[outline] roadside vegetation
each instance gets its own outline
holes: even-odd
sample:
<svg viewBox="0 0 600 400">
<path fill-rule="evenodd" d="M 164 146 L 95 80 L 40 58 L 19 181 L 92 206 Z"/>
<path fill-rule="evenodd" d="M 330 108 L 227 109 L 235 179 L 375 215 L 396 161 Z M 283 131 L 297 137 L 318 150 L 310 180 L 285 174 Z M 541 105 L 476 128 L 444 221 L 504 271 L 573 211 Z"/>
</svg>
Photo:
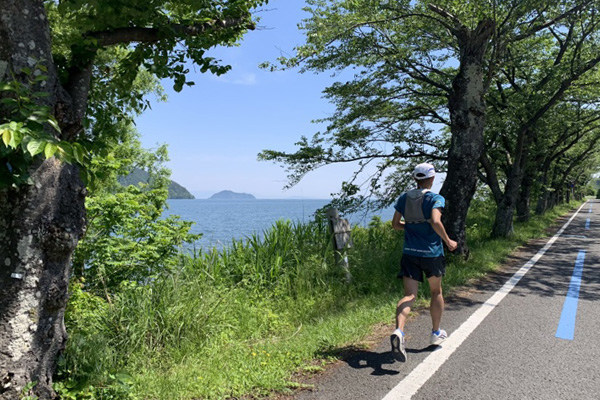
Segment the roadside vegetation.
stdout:
<svg viewBox="0 0 600 400">
<path fill-rule="evenodd" d="M 66 320 L 70 338 L 62 358 L 55 388 L 63 399 L 225 399 L 248 395 L 261 396 L 290 391 L 303 385 L 301 376 L 319 371 L 347 345 L 359 345 L 376 324 L 392 323 L 395 303 L 402 293 L 401 281 L 395 279 L 402 248 L 402 233 L 393 231 L 389 222 L 373 219 L 368 227 L 353 227 L 354 246 L 348 253 L 353 280 L 347 285 L 342 269 L 336 265 L 327 224 L 322 218 L 306 225 L 280 220 L 268 230 L 219 250 L 170 252 L 150 264 L 156 247 L 140 246 L 138 254 L 129 249 L 126 258 L 119 249 L 125 248 L 130 231 L 115 228 L 120 225 L 137 226 L 136 232 L 152 232 L 152 238 L 137 236 L 135 241 L 177 246 L 194 239 L 181 234 L 183 228 L 169 229 L 159 220 L 148 219 L 133 202 L 121 202 L 132 206 L 131 214 L 122 209 L 118 218 L 109 222 L 120 235 L 100 239 L 92 234 L 107 224 L 94 225 L 78 251 L 78 260 L 93 267 L 75 269 Z M 444 284 L 447 293 L 492 271 L 517 247 L 529 239 L 544 236 L 547 229 L 558 217 L 574 207 L 575 203 L 562 205 L 525 223 L 516 223 L 514 234 L 509 238 L 490 238 L 495 207 L 492 200 L 482 198 L 474 201 L 467 224 L 472 256 L 466 263 L 462 257 L 449 256 L 448 272 Z M 114 197 L 105 193 L 89 200 L 93 204 L 103 204 Z M 138 200 L 149 198 L 130 186 L 118 190 L 124 193 L 137 193 Z M 120 267 L 118 279 L 109 280 L 111 265 Z M 420 292 L 421 305 L 425 304 L 428 293 Z M 134 265 L 136 259 L 138 267 L 124 269 L 124 264 Z M 104 240 L 112 240 L 109 248 Z"/>
<path fill-rule="evenodd" d="M 381 219 L 352 232 L 355 245 L 348 253 L 353 282 L 348 284 L 332 253 L 327 225 L 321 218 L 305 226 L 281 220 L 269 230 L 220 250 L 182 251 L 197 238 L 189 232 L 191 222 L 162 217 L 168 192 L 165 147 L 150 153 L 141 149 L 133 127 L 135 119 L 149 107 L 149 96 L 165 97 L 161 86 L 170 80 L 176 93 L 193 84 L 192 71 L 221 75 L 233 68 L 210 56 L 212 48 L 235 45 L 258 24 L 258 12 L 269 0 L 44 1 L 10 0 L 3 9 L 0 73 L 0 257 L 6 268 L 0 269 L 0 366 L 0 399 L 55 399 L 55 390 L 62 399 L 219 399 L 287 391 L 303 384 L 294 374 L 318 370 L 314 360 L 333 358 L 341 346 L 360 342 L 374 324 L 390 322 L 401 288 L 395 277 L 403 238 Z M 330 163 L 350 166 L 333 203 L 344 213 L 368 204 L 387 207 L 410 185 L 410 171 L 417 162 L 430 161 L 447 174 L 440 192 L 446 199 L 445 230 L 472 254 L 469 262 L 452 255 L 445 284 L 446 293 L 493 270 L 517 246 L 532 238 L 542 236 L 557 217 L 599 188 L 586 186 L 597 177 L 600 163 L 600 117 L 598 84 L 600 77 L 600 2 L 590 0 L 489 2 L 445 0 L 430 1 L 305 0 L 307 17 L 299 24 L 306 41 L 268 67 L 328 74 L 338 78 L 322 92 L 336 110 L 320 121 L 324 131 L 300 138 L 294 150 L 265 149 L 258 158 L 280 164 L 288 172 L 288 185 L 294 185 L 308 173 Z M 147 183 L 125 187 L 117 182 L 137 169 L 149 172 Z M 70 285 L 65 331 L 62 323 Z M 238 116 L 228 108 L 223 114 Z"/>
</svg>

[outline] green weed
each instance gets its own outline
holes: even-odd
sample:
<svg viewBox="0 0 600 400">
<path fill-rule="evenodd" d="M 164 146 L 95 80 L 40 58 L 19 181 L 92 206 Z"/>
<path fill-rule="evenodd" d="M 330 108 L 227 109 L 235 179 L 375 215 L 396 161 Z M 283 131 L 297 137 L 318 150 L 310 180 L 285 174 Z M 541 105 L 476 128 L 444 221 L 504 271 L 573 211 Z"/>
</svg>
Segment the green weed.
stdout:
<svg viewBox="0 0 600 400">
<path fill-rule="evenodd" d="M 402 233 L 393 231 L 390 224 L 376 219 L 367 227 L 353 227 L 354 246 L 347 250 L 353 281 L 347 285 L 342 268 L 336 264 L 327 227 L 319 223 L 302 224 L 280 221 L 261 235 L 254 235 L 246 240 L 233 242 L 228 249 L 178 255 L 177 267 L 143 284 L 132 282 L 121 285 L 110 301 L 86 291 L 83 284 L 74 284 L 66 321 L 71 335 L 56 386 L 63 399 L 80 398 L 141 399 L 224 399 L 248 395 L 261 396 L 303 386 L 292 378 L 294 372 L 311 371 L 315 359 L 330 360 L 339 357 L 344 346 L 359 343 L 376 323 L 392 323 L 396 301 L 402 296 L 401 281 L 396 278 L 402 250 Z M 492 213 L 488 203 L 474 204 L 468 222 L 468 234 L 472 257 L 468 262 L 453 256 L 448 257 L 448 272 L 443 284 L 446 293 L 494 270 L 515 248 L 531 238 L 543 236 L 545 230 L 567 207 L 558 208 L 525 224 L 515 224 L 515 234 L 509 239 L 490 239 Z M 419 305 L 426 305 L 428 296 L 426 286 L 419 295 Z"/>
</svg>

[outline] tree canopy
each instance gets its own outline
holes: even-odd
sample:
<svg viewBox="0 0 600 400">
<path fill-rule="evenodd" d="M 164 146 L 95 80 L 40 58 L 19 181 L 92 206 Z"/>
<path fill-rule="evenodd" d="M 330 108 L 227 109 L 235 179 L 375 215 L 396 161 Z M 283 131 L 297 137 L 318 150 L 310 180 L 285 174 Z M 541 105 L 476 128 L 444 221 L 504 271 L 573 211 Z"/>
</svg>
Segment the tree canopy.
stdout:
<svg viewBox="0 0 600 400">
<path fill-rule="evenodd" d="M 186 78 L 192 64 L 202 71 L 221 75 L 230 68 L 205 53 L 211 47 L 233 45 L 256 24 L 251 12 L 267 0 L 101 0 L 0 0 L 3 16 L 0 22 L 0 215 L 0 256 L 6 266 L 0 272 L 0 348 L 8 349 L 0 353 L 0 399 L 19 398 L 24 387 L 40 399 L 54 398 L 52 379 L 57 356 L 63 348 L 66 337 L 64 318 L 72 254 L 86 227 L 85 198 L 87 192 L 101 187 L 114 171 L 94 164 L 97 160 L 110 164 L 120 145 L 130 139 L 128 127 L 135 115 L 147 107 L 147 95 L 156 92 L 158 79 L 171 79 L 176 92 L 193 83 Z M 134 214 L 150 223 L 157 221 L 159 210 L 156 201 L 163 195 L 155 191 L 156 200 L 150 193 Z M 158 237 L 129 225 L 127 234 L 138 234 L 137 239 L 151 241 Z M 171 232 L 181 240 L 188 230 L 182 224 Z M 115 193 L 125 202 L 144 193 Z M 168 246 L 155 242 L 154 260 Z M 113 215 L 133 212 L 113 204 Z M 89 254 L 100 254 L 102 247 L 88 247 Z M 89 217 L 98 211 L 91 199 Z M 92 225 L 89 233 L 101 232 L 99 225 Z M 122 245 L 124 253 L 131 249 L 131 242 Z M 128 275 L 134 277 L 138 263 Z M 121 265 L 122 260 L 114 259 L 113 265 Z M 101 224 L 101 212 L 95 223 Z"/>
<path fill-rule="evenodd" d="M 230 46 L 235 44 L 245 32 L 256 27 L 250 12 L 256 7 L 267 2 L 260 0 L 213 1 L 99 1 L 66 0 L 43 2 L 50 26 L 52 62 L 49 54 L 37 49 L 34 41 L 29 43 L 37 52 L 36 57 L 30 56 L 24 65 L 4 70 L 2 74 L 6 83 L 3 87 L 4 108 L 9 114 L 0 128 L 4 146 L 0 155 L 11 160 L 10 167 L 0 166 L 0 184 L 8 185 L 25 181 L 27 167 L 34 157 L 56 157 L 83 165 L 109 141 L 118 139 L 118 130 L 113 129 L 117 122 L 143 110 L 149 105 L 143 83 L 155 79 L 172 79 L 174 90 L 179 91 L 186 85 L 195 84 L 186 78 L 191 64 L 197 65 L 201 71 L 219 75 L 228 71 L 231 67 L 207 55 L 206 50 L 218 45 Z M 55 89 L 48 77 L 55 73 L 61 86 L 56 98 L 47 94 Z M 43 130 L 49 123 L 54 130 Z"/>
<path fill-rule="evenodd" d="M 279 163 L 288 170 L 290 186 L 296 183 L 307 173 L 328 164 L 355 162 L 359 165 L 342 187 L 341 199 L 356 199 L 341 204 L 357 204 L 371 198 L 380 206 L 391 204 L 410 181 L 408 171 L 419 161 L 430 161 L 449 174 L 442 191 L 454 203 L 467 203 L 460 212 L 450 212 L 446 223 L 452 225 L 459 218 L 458 229 L 450 227 L 449 232 L 459 236 L 464 233 L 464 218 L 478 175 L 491 189 L 500 206 L 495 231 L 500 236 L 510 234 L 512 217 L 525 166 L 531 161 L 535 136 L 537 154 L 543 154 L 563 144 L 544 140 L 550 136 L 539 131 L 550 127 L 548 114 L 587 87 L 585 108 L 593 108 L 599 96 L 591 82 L 597 70 L 599 37 L 597 4 L 591 1 L 542 2 L 538 1 L 480 2 L 443 1 L 434 3 L 418 1 L 385 2 L 364 0 L 340 1 L 310 0 L 306 9 L 311 14 L 300 27 L 306 34 L 306 43 L 297 47 L 294 57 L 282 58 L 273 68 L 298 68 L 303 71 L 343 73 L 344 79 L 325 89 L 324 94 L 336 107 L 335 113 L 322 121 L 328 123 L 324 131 L 300 138 L 295 153 L 264 149 L 259 158 Z M 573 124 L 569 131 L 574 135 L 583 133 Z M 462 187 L 472 185 L 473 190 L 460 191 Z"/>
</svg>

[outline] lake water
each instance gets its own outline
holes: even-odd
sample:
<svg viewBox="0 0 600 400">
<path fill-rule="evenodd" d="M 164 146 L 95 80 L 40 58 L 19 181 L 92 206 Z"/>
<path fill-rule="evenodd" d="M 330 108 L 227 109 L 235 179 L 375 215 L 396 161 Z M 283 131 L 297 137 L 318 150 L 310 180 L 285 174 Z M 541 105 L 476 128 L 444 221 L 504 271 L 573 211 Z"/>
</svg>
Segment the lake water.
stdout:
<svg viewBox="0 0 600 400">
<path fill-rule="evenodd" d="M 204 235 L 196 245 L 205 249 L 215 246 L 221 248 L 230 244 L 233 239 L 243 239 L 255 233 L 260 234 L 280 219 L 306 223 L 311 221 L 316 210 L 328 204 L 328 200 L 218 200 L 204 199 L 182 200 L 168 200 L 169 208 L 164 215 L 178 215 L 184 220 L 196 222 L 190 230 L 194 233 L 200 233 Z M 373 215 L 381 216 L 382 220 L 386 221 L 391 219 L 393 214 L 393 207 L 379 212 L 353 215 L 347 217 L 352 224 L 367 225 Z"/>
</svg>

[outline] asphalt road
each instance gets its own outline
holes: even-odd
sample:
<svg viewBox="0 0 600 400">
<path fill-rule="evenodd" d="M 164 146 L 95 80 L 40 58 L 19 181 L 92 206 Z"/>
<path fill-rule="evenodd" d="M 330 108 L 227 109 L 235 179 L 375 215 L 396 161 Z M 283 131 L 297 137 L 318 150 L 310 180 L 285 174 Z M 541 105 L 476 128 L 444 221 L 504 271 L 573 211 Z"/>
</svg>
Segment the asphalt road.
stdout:
<svg viewBox="0 0 600 400">
<path fill-rule="evenodd" d="M 564 230 L 548 244 L 548 239 L 534 242 L 512 256 L 503 270 L 476 287 L 446 299 L 446 307 L 442 325 L 451 336 L 441 347 L 429 347 L 430 317 L 426 311 L 410 321 L 406 328 L 408 359 L 406 363 L 395 362 L 390 352 L 389 337 L 385 336 L 379 345 L 368 351 L 358 351 L 334 368 L 316 379 L 314 390 L 301 392 L 294 396 L 295 400 L 330 400 L 463 399 L 600 399 L 600 346 L 596 341 L 600 334 L 600 200 L 590 200 L 579 211 Z"/>
</svg>

